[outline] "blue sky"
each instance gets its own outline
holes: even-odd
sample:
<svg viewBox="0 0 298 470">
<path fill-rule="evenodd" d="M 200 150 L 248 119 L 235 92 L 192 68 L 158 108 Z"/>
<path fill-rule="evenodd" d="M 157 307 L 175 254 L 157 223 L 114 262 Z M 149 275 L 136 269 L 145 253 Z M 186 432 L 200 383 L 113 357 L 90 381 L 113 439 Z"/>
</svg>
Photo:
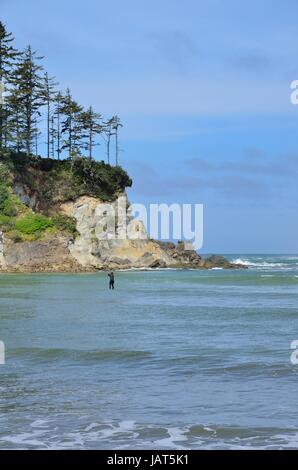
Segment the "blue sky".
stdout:
<svg viewBox="0 0 298 470">
<path fill-rule="evenodd" d="M 297 185 L 298 167 L 298 108 L 290 104 L 290 83 L 298 77 L 298 4 L 296 0 L 224 0 L 162 0 L 133 0 L 104 2 L 100 0 L 59 0 L 43 1 L 0 0 L 2 20 L 13 33 L 20 48 L 29 43 L 45 57 L 44 63 L 49 72 L 58 78 L 61 88 L 70 87 L 76 99 L 86 106 L 91 104 L 106 116 L 119 113 L 125 126 L 121 132 L 121 161 L 135 182 L 129 194 L 131 202 L 203 203 L 205 207 L 204 252 L 239 253 L 298 253 Z M 98 148 L 97 158 L 104 158 L 104 145 Z"/>
</svg>

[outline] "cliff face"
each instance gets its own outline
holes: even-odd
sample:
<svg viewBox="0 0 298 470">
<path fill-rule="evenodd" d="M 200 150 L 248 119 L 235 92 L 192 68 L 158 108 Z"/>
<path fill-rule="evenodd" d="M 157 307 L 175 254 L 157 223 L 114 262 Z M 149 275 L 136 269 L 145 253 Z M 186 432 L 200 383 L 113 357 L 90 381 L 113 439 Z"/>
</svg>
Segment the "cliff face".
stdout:
<svg viewBox="0 0 298 470">
<path fill-rule="evenodd" d="M 172 243 L 164 243 L 150 240 L 142 223 L 128 216 L 121 223 L 126 227 L 117 226 L 117 234 L 120 238 L 110 238 L 110 233 L 105 231 L 102 222 L 102 202 L 95 198 L 84 196 L 74 201 L 65 203 L 60 206 L 60 210 L 68 216 L 75 218 L 77 222 L 76 226 L 79 234 L 69 248 L 71 254 L 81 266 L 88 268 L 92 267 L 97 269 L 112 268 L 175 267 L 205 267 L 205 263 L 195 251 L 185 251 L 183 243 L 177 246 Z M 119 197 L 124 201 L 124 205 L 130 205 L 124 192 Z M 122 229 L 128 233 L 129 237 L 124 239 L 120 236 Z M 116 201 L 112 204 L 116 206 Z"/>
<path fill-rule="evenodd" d="M 5 242 L 0 253 L 0 271 L 9 272 L 79 272 L 84 270 L 70 254 L 69 249 L 69 239 L 62 236 L 49 236 L 42 240 L 16 243 L 5 237 Z"/>
<path fill-rule="evenodd" d="M 238 267 L 219 257 L 204 260 L 194 251 L 184 250 L 184 244 L 163 243 L 149 239 L 142 223 L 129 216 L 129 211 L 117 218 L 116 237 L 104 224 L 105 205 L 107 201 L 117 214 L 119 197 L 126 209 L 129 205 L 124 188 L 132 183 L 122 168 L 113 168 L 102 163 L 90 162 L 80 159 L 73 162 L 67 161 L 59 162 L 25 157 L 25 162 L 18 156 L 10 156 L 0 160 L 0 270 L 10 272 L 74 272 L 104 269 L 150 268 L 166 267 L 181 268 L 209 268 L 217 266 L 228 268 Z M 129 238 L 122 236 L 125 232 L 129 234 Z"/>
<path fill-rule="evenodd" d="M 116 237 L 110 232 L 106 231 L 103 222 L 102 210 L 103 202 L 95 198 L 87 196 L 82 196 L 74 201 L 70 201 L 65 203 L 60 206 L 60 210 L 65 214 L 76 219 L 76 226 L 79 234 L 69 248 L 71 254 L 78 263 L 86 268 L 92 267 L 99 269 L 110 267 L 111 268 L 122 268 L 150 266 L 150 265 L 158 262 L 165 265 L 169 261 L 166 257 L 157 243 L 149 240 L 142 223 L 125 216 L 121 223 L 128 226 L 130 231 L 130 239 L 124 239 L 118 238 L 122 228 L 118 220 Z M 129 206 L 126 195 L 127 194 L 123 193 L 118 195 L 124 202 L 126 206 Z M 110 204 L 116 212 L 117 201 Z"/>
</svg>

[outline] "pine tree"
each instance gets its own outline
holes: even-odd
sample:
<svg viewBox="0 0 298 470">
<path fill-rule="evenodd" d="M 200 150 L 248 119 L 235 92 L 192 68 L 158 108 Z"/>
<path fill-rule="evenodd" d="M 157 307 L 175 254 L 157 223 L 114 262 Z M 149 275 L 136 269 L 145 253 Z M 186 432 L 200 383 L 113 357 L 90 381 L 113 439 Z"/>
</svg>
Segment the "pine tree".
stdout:
<svg viewBox="0 0 298 470">
<path fill-rule="evenodd" d="M 120 119 L 116 114 L 112 119 L 112 128 L 114 131 L 114 132 L 116 143 L 115 148 L 116 146 L 116 166 L 120 165 L 119 164 L 119 147 L 118 132 L 119 128 L 123 126 Z"/>
<path fill-rule="evenodd" d="M 50 122 L 50 153 L 53 160 L 55 157 L 55 144 L 57 137 L 57 129 L 55 126 L 55 118 L 53 114 L 52 114 Z M 59 158 L 59 152 L 58 154 L 58 160 Z"/>
<path fill-rule="evenodd" d="M 77 102 L 73 100 L 69 89 L 67 89 L 66 94 L 63 98 L 62 103 L 61 111 L 65 118 L 62 122 L 62 135 L 67 135 L 63 141 L 62 150 L 67 150 L 69 158 L 72 158 L 75 154 L 80 154 L 83 147 L 83 129 L 81 119 L 81 115 L 83 108 Z"/>
<path fill-rule="evenodd" d="M 7 110 L 5 126 L 5 137 L 8 147 L 8 144 L 18 152 L 24 149 L 24 139 L 22 138 L 21 121 L 21 106 L 15 89 L 12 89 L 9 94 L 6 100 L 6 108 Z"/>
<path fill-rule="evenodd" d="M 22 139 L 24 139 L 25 147 L 27 155 L 31 154 L 32 145 L 34 144 L 37 131 L 37 119 L 40 114 L 39 110 L 42 105 L 41 95 L 43 88 L 43 81 L 41 75 L 43 68 L 36 63 L 43 58 L 41 57 L 37 57 L 35 52 L 28 46 L 23 53 L 20 61 L 17 66 L 15 76 L 12 82 L 15 87 L 15 91 L 20 107 L 20 122 Z"/>
<path fill-rule="evenodd" d="M 57 159 L 60 160 L 61 152 L 62 152 L 61 145 L 61 132 L 62 134 L 61 124 L 63 108 L 63 96 L 61 92 L 58 92 L 55 97 L 54 100 L 55 106 L 53 115 L 55 119 L 52 128 L 52 139 L 53 141 L 57 140 L 57 147 L 56 145 L 57 153 Z M 55 126 L 55 122 L 56 120 L 56 128 Z"/>
<path fill-rule="evenodd" d="M 40 123 L 40 113 L 38 112 L 37 111 L 34 117 L 34 121 L 36 124 L 34 131 L 33 139 L 33 143 L 35 150 L 35 155 L 37 158 L 39 151 L 39 144 L 42 133 L 39 128 L 38 124 Z"/>
<path fill-rule="evenodd" d="M 3 148 L 7 148 L 9 140 L 11 135 L 10 132 L 9 113 L 9 108 L 7 103 L 3 101 L 1 112 L 0 112 L 2 120 L 2 134 L 3 132 L 2 138 L 3 140 L 1 145 L 5 147 Z"/>
<path fill-rule="evenodd" d="M 54 100 L 55 94 L 55 89 L 57 85 L 57 84 L 54 80 L 54 78 L 49 77 L 48 73 L 46 72 L 43 78 L 43 85 L 41 91 L 41 100 L 43 101 L 47 108 L 47 158 L 50 158 L 50 149 L 51 131 L 50 133 L 51 125 L 51 115 L 52 111 L 51 109 L 51 105 Z"/>
<path fill-rule="evenodd" d="M 101 123 L 101 114 L 94 112 L 92 107 L 90 106 L 87 111 L 82 112 L 80 117 L 84 133 L 82 138 L 86 139 L 86 143 L 84 148 L 88 151 L 89 160 L 93 158 L 93 147 L 100 144 L 96 142 L 96 136 L 103 132 L 103 127 Z"/>
<path fill-rule="evenodd" d="M 117 114 L 103 123 L 100 114 L 95 112 L 91 106 L 86 110 L 73 99 L 69 90 L 64 94 L 55 92 L 56 83 L 43 69 L 39 62 L 43 58 L 38 56 L 29 46 L 22 52 L 17 51 L 12 44 L 14 39 L 11 33 L 7 32 L 5 25 L 0 20 L 0 152 L 3 147 L 12 148 L 18 152 L 26 151 L 27 155 L 34 153 L 38 156 L 38 150 L 41 134 L 41 118 L 46 115 L 47 151 L 47 157 L 55 158 L 55 152 L 59 161 L 64 149 L 70 158 L 76 155 L 82 155 L 83 150 L 87 151 L 89 158 L 93 158 L 94 147 L 98 145 L 97 136 L 101 135 L 105 140 L 107 147 L 107 159 L 110 164 L 110 152 L 113 135 L 115 137 L 116 166 L 119 164 L 119 128 L 123 126 Z M 5 83 L 5 103 L 2 99 L 3 87 Z M 46 113 L 40 111 L 46 105 Z"/>
<path fill-rule="evenodd" d="M 110 163 L 110 150 L 111 138 L 114 134 L 113 129 L 113 118 L 111 118 L 104 123 L 104 127 L 105 139 L 107 146 L 107 159 L 109 165 Z"/>
<path fill-rule="evenodd" d="M 19 55 L 16 49 L 11 45 L 14 40 L 12 33 L 7 33 L 6 26 L 0 21 L 0 150 L 3 146 L 3 140 L 5 139 L 4 135 L 7 130 L 7 128 L 5 132 L 5 119 L 7 115 L 7 109 L 4 103 L 4 90 L 5 84 L 10 82 L 11 77 L 13 68 L 15 64 L 15 61 Z"/>
<path fill-rule="evenodd" d="M 8 147 L 10 143 L 14 143 L 16 135 L 15 132 L 17 126 L 16 125 L 15 114 L 16 116 L 16 110 L 15 108 L 11 109 L 10 103 L 8 99 L 7 98 L 4 104 L 3 103 L 2 111 L 2 115 L 3 119 L 2 124 L 2 133 L 3 133 L 2 137 L 3 141 L 2 144 L 4 148 Z"/>
</svg>

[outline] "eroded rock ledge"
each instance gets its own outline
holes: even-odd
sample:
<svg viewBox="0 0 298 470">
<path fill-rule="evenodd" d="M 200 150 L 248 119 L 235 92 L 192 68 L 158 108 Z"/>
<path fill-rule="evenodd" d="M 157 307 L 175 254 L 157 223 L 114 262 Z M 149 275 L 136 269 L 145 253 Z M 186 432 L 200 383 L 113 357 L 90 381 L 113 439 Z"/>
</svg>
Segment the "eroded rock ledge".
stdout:
<svg viewBox="0 0 298 470">
<path fill-rule="evenodd" d="M 54 211 L 75 218 L 78 234 L 74 239 L 61 234 L 48 235 L 42 240 L 16 243 L 8 239 L 1 232 L 0 249 L 0 270 L 6 272 L 84 272 L 111 269 L 177 268 L 194 269 L 210 269 L 216 267 L 228 269 L 243 267 L 231 263 L 221 256 L 213 256 L 204 260 L 196 251 L 186 250 L 183 241 L 177 244 L 152 240 L 148 236 L 142 223 L 129 217 L 126 221 L 130 234 L 130 239 L 109 239 L 108 234 L 104 237 L 101 218 L 103 202 L 96 198 L 88 196 L 82 196 L 75 200 L 63 203 L 56 207 Z M 121 197 L 126 198 L 125 192 Z"/>
</svg>

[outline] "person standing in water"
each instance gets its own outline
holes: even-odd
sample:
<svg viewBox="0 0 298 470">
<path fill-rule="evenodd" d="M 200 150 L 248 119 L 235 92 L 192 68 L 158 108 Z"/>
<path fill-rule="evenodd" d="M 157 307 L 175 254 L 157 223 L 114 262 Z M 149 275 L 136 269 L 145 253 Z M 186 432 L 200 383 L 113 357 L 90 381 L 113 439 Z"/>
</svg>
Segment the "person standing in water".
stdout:
<svg viewBox="0 0 298 470">
<path fill-rule="evenodd" d="M 113 271 L 112 271 L 108 273 L 109 281 L 109 289 L 114 289 L 114 281 L 115 283 L 114 275 Z"/>
</svg>

